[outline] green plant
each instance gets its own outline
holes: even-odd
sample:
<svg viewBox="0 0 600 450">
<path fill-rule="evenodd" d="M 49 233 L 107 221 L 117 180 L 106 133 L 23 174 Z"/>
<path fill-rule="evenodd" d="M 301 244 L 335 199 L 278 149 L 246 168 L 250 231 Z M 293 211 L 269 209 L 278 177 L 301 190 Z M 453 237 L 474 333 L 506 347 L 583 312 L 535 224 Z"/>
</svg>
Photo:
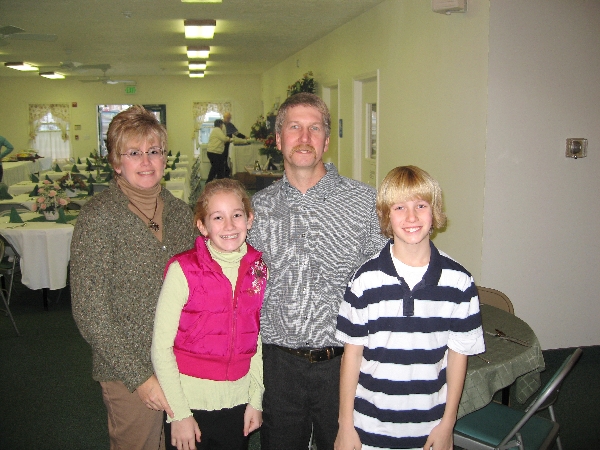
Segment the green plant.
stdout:
<svg viewBox="0 0 600 450">
<path fill-rule="evenodd" d="M 312 70 L 303 75 L 303 77 L 288 87 L 287 94 L 288 97 L 295 94 L 302 92 L 315 93 L 316 86 L 314 80 Z"/>
<path fill-rule="evenodd" d="M 43 180 L 43 183 L 38 190 L 39 196 L 32 207 L 32 210 L 41 212 L 48 211 L 54 211 L 67 205 L 70 200 L 66 193 L 61 189 L 59 184 L 51 182 L 47 180 Z"/>
</svg>

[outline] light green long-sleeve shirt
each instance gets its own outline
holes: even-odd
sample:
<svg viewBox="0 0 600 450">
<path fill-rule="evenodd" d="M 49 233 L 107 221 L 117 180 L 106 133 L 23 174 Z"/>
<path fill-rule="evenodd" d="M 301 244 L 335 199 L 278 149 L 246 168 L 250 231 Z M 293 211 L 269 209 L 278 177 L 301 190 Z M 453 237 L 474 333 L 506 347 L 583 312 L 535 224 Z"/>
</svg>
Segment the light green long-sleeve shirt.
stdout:
<svg viewBox="0 0 600 450">
<path fill-rule="evenodd" d="M 164 281 L 157 305 L 152 345 L 152 360 L 157 377 L 169 404 L 175 415 L 172 420 L 169 416 L 166 421 L 181 420 L 192 415 L 192 410 L 216 410 L 248 403 L 257 410 L 262 410 L 263 379 L 262 354 L 262 345 L 259 337 L 257 353 L 252 357 L 248 374 L 236 381 L 216 381 L 192 377 L 179 373 L 173 347 L 182 310 L 188 299 L 189 290 L 186 278 L 178 262 L 173 262 L 170 266 Z M 221 265 L 223 272 L 230 281 L 232 286 L 236 285 L 239 263 L 247 248 L 244 243 L 240 252 L 230 253 L 220 253 L 215 251 L 209 243 L 208 248 L 215 260 Z"/>
</svg>

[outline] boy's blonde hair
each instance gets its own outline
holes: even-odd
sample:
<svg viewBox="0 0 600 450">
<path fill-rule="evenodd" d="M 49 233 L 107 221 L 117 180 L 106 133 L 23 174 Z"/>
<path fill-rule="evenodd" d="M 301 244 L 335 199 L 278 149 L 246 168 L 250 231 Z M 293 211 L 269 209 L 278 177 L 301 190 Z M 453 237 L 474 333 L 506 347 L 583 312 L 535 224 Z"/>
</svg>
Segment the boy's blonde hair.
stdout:
<svg viewBox="0 0 600 450">
<path fill-rule="evenodd" d="M 195 209 L 194 220 L 195 225 L 199 219 L 204 225 L 208 212 L 208 204 L 211 197 L 216 194 L 223 191 L 231 192 L 235 194 L 241 199 L 247 219 L 253 213 L 250 198 L 243 184 L 237 180 L 226 178 L 222 179 L 217 179 L 207 183 L 204 189 L 198 198 Z"/>
<path fill-rule="evenodd" d="M 394 237 L 390 219 L 391 206 L 399 202 L 419 199 L 427 202 L 431 205 L 433 218 L 432 225 L 433 229 L 444 228 L 447 219 L 443 209 L 442 191 L 437 181 L 431 177 L 428 173 L 416 166 L 401 166 L 393 169 L 387 174 L 378 191 L 376 208 L 382 234 L 390 239 Z"/>
</svg>

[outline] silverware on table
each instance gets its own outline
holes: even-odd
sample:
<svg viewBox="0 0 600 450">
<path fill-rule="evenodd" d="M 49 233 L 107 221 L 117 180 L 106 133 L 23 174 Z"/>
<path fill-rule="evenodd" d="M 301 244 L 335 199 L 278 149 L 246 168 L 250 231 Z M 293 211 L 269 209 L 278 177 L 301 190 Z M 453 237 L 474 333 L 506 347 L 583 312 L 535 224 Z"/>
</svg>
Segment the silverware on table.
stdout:
<svg viewBox="0 0 600 450">
<path fill-rule="evenodd" d="M 22 223 L 22 224 L 6 227 L 8 229 L 12 229 L 20 227 L 24 227 L 27 223 Z"/>
<path fill-rule="evenodd" d="M 512 337 L 507 335 L 502 331 L 498 329 L 495 329 L 495 333 L 493 332 L 485 331 L 486 334 L 497 337 L 504 340 L 528 347 L 531 347 L 531 344 L 529 342 Z"/>
<path fill-rule="evenodd" d="M 483 361 L 488 364 L 492 363 L 491 362 L 490 360 L 478 354 L 476 355 L 474 355 Z"/>
</svg>

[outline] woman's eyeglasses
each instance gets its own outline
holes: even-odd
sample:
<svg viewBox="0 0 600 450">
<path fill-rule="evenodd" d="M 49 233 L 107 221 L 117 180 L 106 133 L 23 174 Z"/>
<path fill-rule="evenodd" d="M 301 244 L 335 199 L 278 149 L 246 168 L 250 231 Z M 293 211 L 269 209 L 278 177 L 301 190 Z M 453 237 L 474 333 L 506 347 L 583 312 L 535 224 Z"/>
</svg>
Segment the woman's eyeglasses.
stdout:
<svg viewBox="0 0 600 450">
<path fill-rule="evenodd" d="M 153 160 L 157 160 L 162 158 L 164 154 L 164 150 L 159 147 L 151 147 L 145 152 L 140 150 L 134 149 L 129 150 L 125 153 L 121 153 L 120 156 L 125 156 L 132 160 L 139 161 L 143 159 L 143 155 L 146 154 L 148 155 L 148 159 Z"/>
</svg>

